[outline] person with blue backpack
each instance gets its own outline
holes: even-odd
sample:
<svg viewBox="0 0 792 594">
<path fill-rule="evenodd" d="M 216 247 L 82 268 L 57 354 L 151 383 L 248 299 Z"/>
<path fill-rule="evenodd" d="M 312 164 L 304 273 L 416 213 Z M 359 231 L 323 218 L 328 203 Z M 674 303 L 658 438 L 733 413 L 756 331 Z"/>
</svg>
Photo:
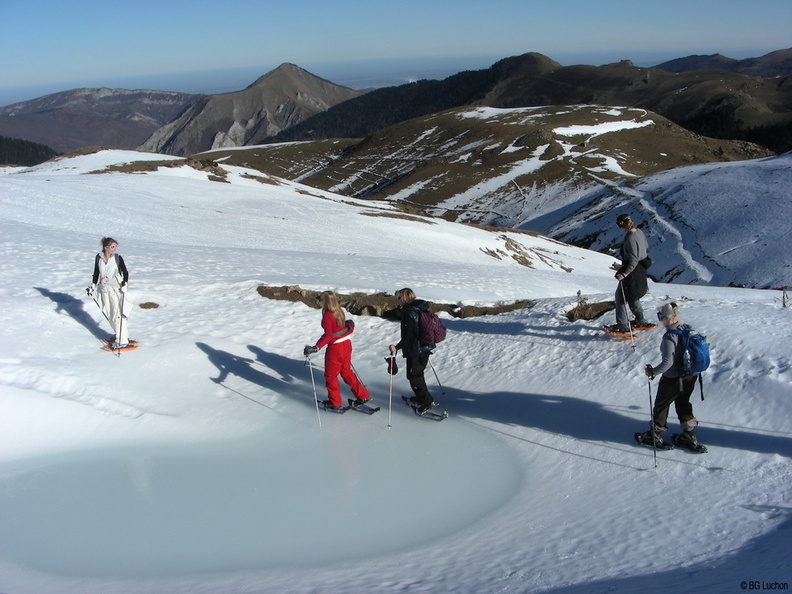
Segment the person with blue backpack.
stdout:
<svg viewBox="0 0 792 594">
<path fill-rule="evenodd" d="M 664 441 L 661 434 L 667 430 L 667 421 L 671 404 L 674 404 L 677 416 L 683 432 L 672 437 L 673 445 L 686 448 L 699 453 L 707 452 L 705 447 L 698 444 L 695 429 L 699 423 L 693 413 L 693 408 L 690 399 L 702 371 L 709 366 L 708 340 L 704 336 L 695 332 L 688 326 L 680 323 L 678 304 L 671 302 L 659 308 L 657 314 L 658 318 L 666 328 L 660 347 L 662 359 L 657 366 L 647 365 L 644 370 L 650 380 L 661 373 L 651 417 L 649 431 L 634 434 L 639 444 L 652 445 L 659 449 L 672 449 L 672 445 Z"/>
</svg>

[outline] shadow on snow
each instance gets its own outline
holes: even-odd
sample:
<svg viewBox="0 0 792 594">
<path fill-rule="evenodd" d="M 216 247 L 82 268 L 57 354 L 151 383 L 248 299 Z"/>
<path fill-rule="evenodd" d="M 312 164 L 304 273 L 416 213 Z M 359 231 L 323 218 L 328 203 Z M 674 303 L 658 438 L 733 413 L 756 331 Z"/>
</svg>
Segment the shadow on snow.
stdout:
<svg viewBox="0 0 792 594">
<path fill-rule="evenodd" d="M 508 392 L 472 393 L 447 388 L 447 394 L 444 403 L 452 414 L 492 421 L 506 425 L 519 425 L 582 440 L 601 442 L 606 441 L 631 443 L 634 431 L 644 430 L 649 417 L 648 404 L 646 408 L 646 423 L 642 423 L 598 403 L 569 396 L 554 396 Z M 703 444 L 714 447 L 725 447 L 767 454 L 777 454 L 792 458 L 792 438 L 781 435 L 771 435 L 758 433 L 746 428 L 733 428 L 709 427 L 702 423 L 698 434 Z M 672 410 L 669 419 L 669 433 L 679 432 Z"/>
<path fill-rule="evenodd" d="M 57 314 L 65 313 L 88 330 L 92 335 L 98 339 L 111 338 L 112 334 L 102 329 L 99 324 L 85 309 L 83 300 L 75 297 L 66 293 L 54 292 L 42 287 L 35 287 L 33 288 L 54 302 L 57 306 L 55 310 Z"/>
</svg>

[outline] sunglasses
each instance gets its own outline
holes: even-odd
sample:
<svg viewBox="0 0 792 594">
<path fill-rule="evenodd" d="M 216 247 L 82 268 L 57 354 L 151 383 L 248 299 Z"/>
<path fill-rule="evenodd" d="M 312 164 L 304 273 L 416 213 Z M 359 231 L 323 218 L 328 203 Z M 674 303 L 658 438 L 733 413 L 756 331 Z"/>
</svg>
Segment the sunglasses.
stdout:
<svg viewBox="0 0 792 594">
<path fill-rule="evenodd" d="M 108 245 L 107 248 L 110 249 L 115 249 L 119 246 L 115 245 Z"/>
</svg>

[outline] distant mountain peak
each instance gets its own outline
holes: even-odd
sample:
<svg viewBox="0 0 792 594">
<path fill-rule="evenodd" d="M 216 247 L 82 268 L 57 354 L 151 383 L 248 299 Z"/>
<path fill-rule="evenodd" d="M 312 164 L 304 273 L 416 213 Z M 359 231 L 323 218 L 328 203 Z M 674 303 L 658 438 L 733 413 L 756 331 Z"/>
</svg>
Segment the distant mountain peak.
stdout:
<svg viewBox="0 0 792 594">
<path fill-rule="evenodd" d="M 242 146 L 253 143 L 258 143 L 271 136 L 337 104 L 361 95 L 360 92 L 338 85 L 314 75 L 300 67 L 290 63 L 285 63 L 261 77 L 245 89 L 230 93 L 206 96 L 189 107 L 176 119 L 156 131 L 140 146 L 141 150 L 184 156 L 219 148 Z"/>
<path fill-rule="evenodd" d="M 497 62 L 493 65 L 493 69 L 503 72 L 507 72 L 511 75 L 534 76 L 540 75 L 557 69 L 562 68 L 562 64 L 542 54 L 534 52 L 530 52 L 524 54 L 503 59 Z"/>
<path fill-rule="evenodd" d="M 265 74 L 260 77 L 246 88 L 248 89 L 266 84 L 269 84 L 269 81 L 274 78 L 290 77 L 307 78 L 314 78 L 318 80 L 325 80 L 317 77 L 304 69 L 292 63 L 285 62 L 276 68 Z"/>
</svg>

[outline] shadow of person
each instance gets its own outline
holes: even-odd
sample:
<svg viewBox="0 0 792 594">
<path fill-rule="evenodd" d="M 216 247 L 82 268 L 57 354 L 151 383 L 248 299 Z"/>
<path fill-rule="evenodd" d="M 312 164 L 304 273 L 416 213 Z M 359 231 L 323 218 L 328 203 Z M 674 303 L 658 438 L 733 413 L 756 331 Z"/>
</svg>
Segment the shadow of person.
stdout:
<svg viewBox="0 0 792 594">
<path fill-rule="evenodd" d="M 256 365 L 265 366 L 261 361 L 239 356 L 222 350 L 216 349 L 202 342 L 195 342 L 196 346 L 207 355 L 208 359 L 218 370 L 218 377 L 209 379 L 218 384 L 222 384 L 228 389 L 263 406 L 265 405 L 235 389 L 223 384 L 231 374 L 252 384 L 269 390 L 279 395 L 288 397 L 308 405 L 313 405 L 313 399 L 310 392 L 305 389 L 305 384 L 296 381 L 296 376 L 299 370 L 303 367 L 303 363 L 272 353 L 267 353 L 257 347 L 249 346 L 250 350 L 257 353 L 260 359 L 266 362 L 266 367 L 277 373 L 281 377 L 276 377 L 257 368 Z"/>
<path fill-rule="evenodd" d="M 474 393 L 464 392 L 446 388 L 448 408 L 457 414 L 510 425 L 518 425 L 567 436 L 576 439 L 601 442 L 606 441 L 632 443 L 632 435 L 637 431 L 643 431 L 648 425 L 649 410 L 646 411 L 646 421 L 637 423 L 635 418 L 626 416 L 615 410 L 596 402 L 568 396 L 556 396 L 508 392 Z M 777 454 L 792 458 L 792 437 L 787 435 L 759 433 L 748 428 L 725 428 L 703 424 L 697 434 L 702 444 L 752 451 L 759 453 Z M 670 417 L 668 434 L 682 431 Z"/>
<path fill-rule="evenodd" d="M 601 441 L 611 436 L 630 436 L 634 433 L 635 419 L 625 416 L 598 403 L 574 397 L 507 392 L 473 393 L 446 389 L 448 394 L 454 400 L 447 406 L 459 415 L 493 421 L 506 425 L 529 427 L 582 440 Z"/>
<path fill-rule="evenodd" d="M 281 377 L 282 381 L 292 382 L 301 374 L 306 374 L 303 370 L 305 364 L 284 356 L 265 351 L 259 347 L 254 345 L 248 345 L 248 349 L 256 356 L 256 362 L 261 364 L 278 373 Z"/>
<path fill-rule="evenodd" d="M 45 288 L 39 287 L 34 287 L 34 289 L 40 292 L 43 296 L 48 298 L 57 305 L 55 312 L 59 314 L 65 313 L 88 330 L 96 339 L 111 338 L 112 334 L 102 329 L 97 321 L 85 310 L 84 301 L 69 294 L 51 291 Z"/>
</svg>

